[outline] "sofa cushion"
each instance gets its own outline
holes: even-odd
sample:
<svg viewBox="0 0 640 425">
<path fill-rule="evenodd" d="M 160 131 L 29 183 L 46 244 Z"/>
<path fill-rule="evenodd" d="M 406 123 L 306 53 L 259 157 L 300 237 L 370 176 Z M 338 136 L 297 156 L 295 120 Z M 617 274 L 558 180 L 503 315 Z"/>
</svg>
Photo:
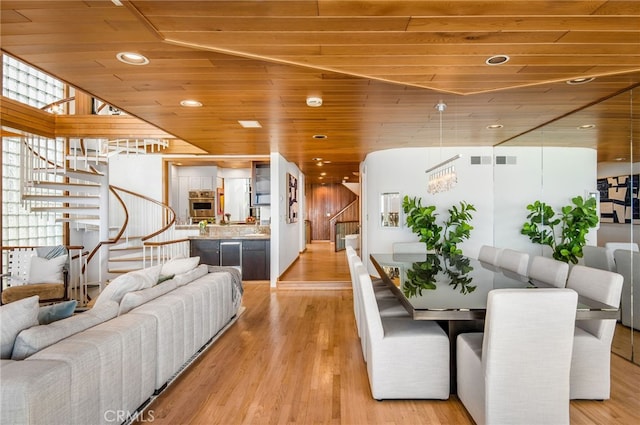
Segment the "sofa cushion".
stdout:
<svg viewBox="0 0 640 425">
<path fill-rule="evenodd" d="M 177 257 L 171 259 L 162 265 L 161 275 L 179 275 L 187 272 L 197 267 L 200 261 L 200 256 L 185 258 L 181 258 Z"/>
<path fill-rule="evenodd" d="M 157 283 L 161 269 L 161 265 L 155 266 L 127 273 L 118 277 L 108 284 L 104 290 L 100 294 L 96 300 L 94 306 L 98 306 L 109 300 L 119 303 L 126 293 L 152 287 Z"/>
<path fill-rule="evenodd" d="M 57 321 L 47 325 L 34 326 L 19 333 L 15 341 L 11 358 L 15 360 L 22 360 L 43 349 L 63 339 L 113 318 L 116 317 L 118 310 L 118 304 L 113 301 L 108 301 L 87 311 L 62 320 Z"/>
<path fill-rule="evenodd" d="M 71 300 L 40 307 L 38 315 L 38 321 L 40 325 L 45 325 L 60 320 L 67 318 L 73 315 L 74 312 L 77 305 L 77 300 Z"/>
<path fill-rule="evenodd" d="M 207 274 L 208 272 L 208 268 L 206 264 L 202 264 L 197 267 L 185 273 L 180 274 L 175 276 L 173 280 L 175 281 L 178 287 L 185 285 Z"/>
<path fill-rule="evenodd" d="M 152 287 L 137 291 L 127 293 L 121 300 L 118 315 L 126 314 L 132 309 L 171 291 L 177 287 L 177 285 L 173 278 L 169 280 Z"/>
<path fill-rule="evenodd" d="M 16 338 L 21 331 L 32 327 L 38 325 L 39 296 L 33 296 L 4 305 L 0 309 L 1 336 L 0 339 L 0 358 L 5 359 L 9 359 L 13 350 Z"/>
<path fill-rule="evenodd" d="M 39 284 L 43 283 L 60 284 L 64 284 L 64 276 L 63 269 L 67 260 L 67 254 L 48 259 L 35 256 L 31 257 L 28 280 L 27 284 Z"/>
</svg>

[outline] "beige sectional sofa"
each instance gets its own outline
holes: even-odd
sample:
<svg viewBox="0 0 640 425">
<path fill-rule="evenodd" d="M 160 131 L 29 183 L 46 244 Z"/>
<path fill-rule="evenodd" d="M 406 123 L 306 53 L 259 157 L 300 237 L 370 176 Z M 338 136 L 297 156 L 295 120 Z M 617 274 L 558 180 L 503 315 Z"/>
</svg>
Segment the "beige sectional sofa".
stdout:
<svg viewBox="0 0 640 425">
<path fill-rule="evenodd" d="M 93 309 L 47 325 L 32 326 L 19 332 L 14 342 L 11 359 L 1 359 L 0 364 L 0 424 L 110 424 L 127 422 L 205 347 L 234 321 L 241 305 L 242 289 L 239 275 L 235 269 L 216 268 L 200 265 L 161 283 L 133 291 L 112 291 L 108 298 L 100 300 Z"/>
</svg>

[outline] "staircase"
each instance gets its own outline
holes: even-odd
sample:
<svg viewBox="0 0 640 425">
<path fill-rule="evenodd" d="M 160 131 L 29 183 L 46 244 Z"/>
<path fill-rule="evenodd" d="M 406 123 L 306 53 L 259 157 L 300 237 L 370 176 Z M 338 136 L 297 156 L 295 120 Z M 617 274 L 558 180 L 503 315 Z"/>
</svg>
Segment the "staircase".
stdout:
<svg viewBox="0 0 640 425">
<path fill-rule="evenodd" d="M 149 241 L 170 240 L 176 214 L 167 205 L 128 190 L 110 185 L 109 180 L 109 158 L 120 154 L 141 155 L 162 150 L 169 144 L 166 140 L 154 139 L 111 140 L 101 139 L 70 139 L 62 142 L 53 140 L 44 144 L 40 138 L 36 141 L 25 137 L 21 148 L 21 198 L 24 206 L 35 214 L 42 215 L 53 221 L 68 223 L 73 236 L 81 239 L 86 251 L 82 274 L 76 280 L 90 286 L 92 281 L 101 291 L 104 283 L 120 274 L 144 267 L 149 258 L 145 258 L 144 242 Z"/>
</svg>

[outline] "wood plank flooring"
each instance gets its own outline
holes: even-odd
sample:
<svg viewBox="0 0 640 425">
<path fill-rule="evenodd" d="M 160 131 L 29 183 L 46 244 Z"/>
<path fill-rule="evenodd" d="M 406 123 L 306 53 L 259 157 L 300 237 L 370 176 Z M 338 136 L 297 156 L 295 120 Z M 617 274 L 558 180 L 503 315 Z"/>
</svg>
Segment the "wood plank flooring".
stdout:
<svg viewBox="0 0 640 425">
<path fill-rule="evenodd" d="M 246 310 L 232 327 L 149 406 L 141 421 L 153 419 L 154 425 L 176 424 L 473 424 L 457 397 L 445 401 L 376 401 L 371 398 L 365 364 L 362 357 L 354 320 L 351 290 L 321 290 L 295 291 L 272 289 L 265 283 L 246 283 L 244 301 Z M 571 401 L 571 424 L 640 424 L 640 368 L 614 354 L 612 360 L 612 400 L 603 401 Z M 399 352 L 397 361 L 406 361 Z"/>
<path fill-rule="evenodd" d="M 283 273 L 278 282 L 278 289 L 347 289 L 351 288 L 351 283 L 348 265 L 346 258 L 346 254 L 344 250 L 335 253 L 335 245 L 327 241 L 313 241 L 291 266 Z"/>
</svg>

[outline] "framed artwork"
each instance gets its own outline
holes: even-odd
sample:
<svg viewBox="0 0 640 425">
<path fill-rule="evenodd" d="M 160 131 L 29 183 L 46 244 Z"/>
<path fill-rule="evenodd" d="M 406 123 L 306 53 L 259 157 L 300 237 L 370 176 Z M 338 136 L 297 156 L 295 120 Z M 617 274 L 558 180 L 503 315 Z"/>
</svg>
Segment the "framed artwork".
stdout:
<svg viewBox="0 0 640 425">
<path fill-rule="evenodd" d="M 298 185 L 297 178 L 293 175 L 287 172 L 287 192 L 288 196 L 287 211 L 287 223 L 293 223 L 297 222 L 298 218 Z"/>
<path fill-rule="evenodd" d="M 640 209 L 638 203 L 639 199 L 639 174 L 609 177 L 598 179 L 597 184 L 600 201 L 600 221 L 603 223 L 629 223 L 638 224 L 640 221 Z"/>
</svg>

